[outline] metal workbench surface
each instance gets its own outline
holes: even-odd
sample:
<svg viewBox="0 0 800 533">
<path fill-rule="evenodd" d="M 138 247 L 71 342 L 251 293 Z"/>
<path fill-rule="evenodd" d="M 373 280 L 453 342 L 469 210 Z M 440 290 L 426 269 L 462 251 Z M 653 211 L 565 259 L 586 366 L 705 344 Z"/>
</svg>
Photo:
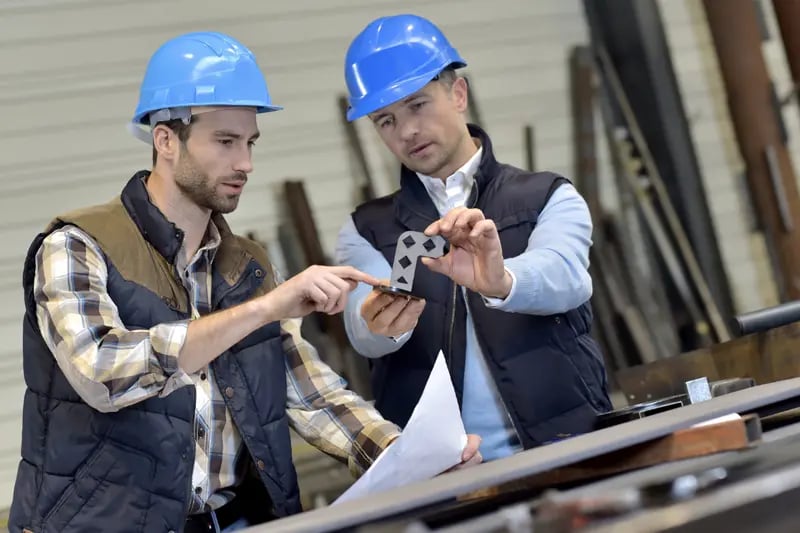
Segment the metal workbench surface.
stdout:
<svg viewBox="0 0 800 533">
<path fill-rule="evenodd" d="M 604 429 L 524 452 L 508 458 L 440 476 L 433 479 L 377 494 L 366 498 L 302 513 L 297 515 L 246 529 L 249 533 L 272 532 L 322 532 L 346 529 L 452 499 L 470 492 L 546 471 L 638 444 L 717 417 L 732 413 L 743 413 L 789 400 L 800 399 L 800 377 L 758 386 Z"/>
<path fill-rule="evenodd" d="M 560 502 L 568 507 L 572 501 L 619 501 L 623 507 L 629 505 L 633 508 L 623 516 L 592 525 L 584 524 L 580 530 L 589 533 L 642 533 L 668 531 L 745 531 L 744 524 L 757 519 L 757 531 L 787 531 L 785 523 L 795 524 L 789 531 L 795 531 L 800 509 L 794 504 L 778 513 L 777 520 L 751 512 L 743 518 L 744 507 L 764 498 L 790 498 L 800 490 L 800 421 L 781 428 L 764 433 L 759 446 L 737 451 L 718 453 L 696 458 L 673 461 L 618 475 L 563 491 L 550 492 L 546 496 L 551 505 Z M 541 504 L 541 497 L 501 506 L 477 517 L 450 521 L 442 527 L 427 527 L 424 518 L 383 522 L 363 528 L 365 533 L 412 531 L 444 533 L 473 533 L 539 530 L 553 531 L 552 527 L 534 523 L 532 511 L 534 502 Z M 743 466 L 751 468 L 749 474 L 732 483 L 723 477 L 723 483 L 708 491 L 701 489 L 697 494 L 691 482 L 697 475 L 722 469 L 727 473 Z M 641 500 L 641 490 L 648 487 L 659 487 L 662 503 L 656 506 Z M 666 487 L 681 488 L 687 493 L 674 497 L 665 497 Z M 716 520 L 716 524 L 727 521 L 723 529 L 705 529 L 708 520 Z"/>
</svg>

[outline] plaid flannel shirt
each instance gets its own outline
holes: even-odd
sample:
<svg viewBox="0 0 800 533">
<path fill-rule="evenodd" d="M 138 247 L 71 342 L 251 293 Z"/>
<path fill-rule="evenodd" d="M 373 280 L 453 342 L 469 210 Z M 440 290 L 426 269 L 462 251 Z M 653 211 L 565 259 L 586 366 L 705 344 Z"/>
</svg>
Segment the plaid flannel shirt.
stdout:
<svg viewBox="0 0 800 533">
<path fill-rule="evenodd" d="M 146 330 L 130 330 L 123 324 L 106 288 L 108 272 L 104 257 L 98 245 L 84 232 L 73 226 L 67 226 L 48 235 L 37 254 L 34 292 L 39 326 L 44 339 L 68 380 L 87 404 L 103 412 L 112 412 L 154 396 L 165 396 L 180 387 L 194 385 L 197 390 L 195 429 L 196 453 L 192 480 L 195 493 L 190 513 L 219 508 L 233 496 L 224 488 L 234 486 L 241 480 L 246 465 L 241 438 L 208 367 L 188 376 L 178 365 L 178 356 L 186 340 L 189 320 L 160 324 Z M 317 350 L 300 335 L 300 319 L 282 321 L 287 380 L 287 412 L 291 427 L 308 442 L 325 452 L 346 462 L 354 476 L 362 473 L 399 434 L 399 428 L 386 420 L 369 404 L 345 387 L 344 380 L 319 358 Z M 210 312 L 211 267 L 220 238 L 216 227 L 211 223 L 204 243 L 190 261 L 185 261 L 185 253 L 179 251 L 176 267 L 189 294 L 194 319 Z"/>
</svg>

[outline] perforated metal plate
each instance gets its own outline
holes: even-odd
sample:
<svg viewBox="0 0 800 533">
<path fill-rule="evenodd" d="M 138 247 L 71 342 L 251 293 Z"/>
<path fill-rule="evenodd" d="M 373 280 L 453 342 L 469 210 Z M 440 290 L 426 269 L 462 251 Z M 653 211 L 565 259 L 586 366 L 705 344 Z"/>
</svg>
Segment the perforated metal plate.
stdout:
<svg viewBox="0 0 800 533">
<path fill-rule="evenodd" d="M 440 236 L 427 237 L 423 232 L 407 231 L 399 235 L 391 275 L 391 289 L 398 289 L 410 293 L 412 288 L 417 265 L 420 257 L 430 257 L 435 258 L 443 255 L 446 243 L 445 239 Z"/>
</svg>

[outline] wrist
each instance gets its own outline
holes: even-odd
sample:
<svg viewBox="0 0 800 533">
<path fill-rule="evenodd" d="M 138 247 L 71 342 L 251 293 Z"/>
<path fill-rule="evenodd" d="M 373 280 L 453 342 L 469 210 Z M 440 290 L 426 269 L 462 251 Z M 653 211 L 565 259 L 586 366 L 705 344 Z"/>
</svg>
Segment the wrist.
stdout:
<svg viewBox="0 0 800 533">
<path fill-rule="evenodd" d="M 508 270 L 504 268 L 503 277 L 497 288 L 493 290 L 490 294 L 484 294 L 484 296 L 503 300 L 507 298 L 510 293 L 513 286 L 513 279 L 511 275 Z"/>
<path fill-rule="evenodd" d="M 281 319 L 281 317 L 277 316 L 276 309 L 270 292 L 260 297 L 251 300 L 246 303 L 247 308 L 245 310 L 248 315 L 260 317 L 261 326 L 262 326 Z"/>
</svg>

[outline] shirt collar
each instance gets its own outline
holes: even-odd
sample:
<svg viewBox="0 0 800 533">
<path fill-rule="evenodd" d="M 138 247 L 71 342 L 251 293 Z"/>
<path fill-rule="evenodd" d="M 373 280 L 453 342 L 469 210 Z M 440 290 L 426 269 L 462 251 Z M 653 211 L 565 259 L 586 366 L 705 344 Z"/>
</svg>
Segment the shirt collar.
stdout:
<svg viewBox="0 0 800 533">
<path fill-rule="evenodd" d="M 207 229 L 200 246 L 192 259 L 187 261 L 184 251 L 185 240 L 182 244 L 176 257 L 176 267 L 181 272 L 194 263 L 203 255 L 205 255 L 209 266 L 213 263 L 217 251 L 221 243 L 221 235 L 219 230 L 213 220 L 209 220 Z"/>
<path fill-rule="evenodd" d="M 452 174 L 443 182 L 438 178 L 431 177 L 420 173 L 416 173 L 428 192 L 432 195 L 435 188 L 441 189 L 445 184 L 453 178 L 461 178 L 464 182 L 465 189 L 470 189 L 474 181 L 474 176 L 479 166 L 483 150 L 482 145 L 468 161 Z"/>
</svg>

